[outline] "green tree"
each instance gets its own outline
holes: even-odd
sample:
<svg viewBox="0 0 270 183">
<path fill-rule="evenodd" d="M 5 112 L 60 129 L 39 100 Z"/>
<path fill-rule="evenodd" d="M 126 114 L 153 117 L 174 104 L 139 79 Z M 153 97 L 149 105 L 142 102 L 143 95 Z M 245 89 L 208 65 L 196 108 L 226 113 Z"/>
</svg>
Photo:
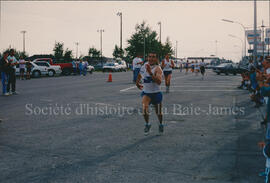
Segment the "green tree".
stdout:
<svg viewBox="0 0 270 183">
<path fill-rule="evenodd" d="M 72 50 L 69 50 L 68 47 L 65 51 L 65 52 L 63 57 L 65 61 L 71 61 L 73 57 Z"/>
<path fill-rule="evenodd" d="M 88 55 L 89 56 L 93 58 L 99 58 L 101 56 L 101 52 L 96 49 L 97 48 L 91 47 L 93 48 L 89 48 Z"/>
<path fill-rule="evenodd" d="M 168 37 L 164 45 L 160 43 L 158 39 L 158 35 L 156 31 L 150 30 L 152 29 L 148 26 L 144 20 L 141 24 L 137 24 L 135 27 L 135 33 L 127 40 L 128 44 L 127 48 L 125 49 L 127 53 L 127 57 L 131 58 L 135 57 L 137 53 L 139 53 L 143 54 L 144 52 L 144 45 L 145 47 L 145 52 L 146 56 L 149 52 L 155 52 L 160 58 L 164 57 L 166 53 L 173 53 L 171 44 Z"/>
<path fill-rule="evenodd" d="M 116 58 L 123 58 L 124 56 L 124 50 L 120 48 L 116 45 L 115 46 L 113 53 L 113 57 Z"/>
<path fill-rule="evenodd" d="M 54 46 L 53 52 L 54 50 L 54 56 L 56 60 L 61 60 L 63 58 L 64 48 L 64 43 L 56 42 Z"/>
</svg>

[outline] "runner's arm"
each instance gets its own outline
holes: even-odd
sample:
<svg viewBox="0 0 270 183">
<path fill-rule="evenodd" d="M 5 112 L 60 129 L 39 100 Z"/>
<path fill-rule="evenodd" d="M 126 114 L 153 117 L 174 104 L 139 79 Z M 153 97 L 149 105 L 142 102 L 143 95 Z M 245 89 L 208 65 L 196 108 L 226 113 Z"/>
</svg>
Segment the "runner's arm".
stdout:
<svg viewBox="0 0 270 183">
<path fill-rule="evenodd" d="M 172 59 L 171 62 L 172 66 L 170 67 L 174 68 L 175 66 L 174 62 L 173 61 Z"/>
<path fill-rule="evenodd" d="M 150 74 L 152 77 L 153 81 L 159 85 L 161 84 L 162 80 L 162 71 L 160 67 L 158 67 L 154 75 L 153 73 L 152 75 Z"/>
<path fill-rule="evenodd" d="M 143 86 L 140 82 L 142 77 L 140 73 L 139 73 L 137 77 L 136 84 L 137 88 L 141 90 L 142 90 Z"/>
<path fill-rule="evenodd" d="M 163 69 L 165 67 L 165 63 L 163 59 L 161 63 L 161 68 Z"/>
</svg>

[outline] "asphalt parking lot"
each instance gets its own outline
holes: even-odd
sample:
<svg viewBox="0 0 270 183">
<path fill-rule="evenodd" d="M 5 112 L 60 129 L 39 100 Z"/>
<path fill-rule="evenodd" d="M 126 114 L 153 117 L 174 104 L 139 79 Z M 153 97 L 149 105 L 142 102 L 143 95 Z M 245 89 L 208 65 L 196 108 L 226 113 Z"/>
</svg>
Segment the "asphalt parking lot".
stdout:
<svg viewBox="0 0 270 183">
<path fill-rule="evenodd" d="M 258 173 L 264 170 L 265 161 L 257 143 L 262 140 L 262 132 L 259 124 L 261 120 L 258 112 L 250 101 L 248 91 L 236 89 L 241 80 L 240 76 L 218 76 L 209 70 L 204 80 L 190 73 L 186 75 L 174 70 L 171 91 L 171 93 L 163 95 L 164 119 L 166 125 L 164 135 L 158 136 L 157 119 L 154 114 L 149 117 L 153 127 L 150 136 L 143 135 L 144 121 L 141 113 L 141 101 L 140 92 L 131 81 L 132 77 L 132 72 L 112 73 L 113 83 L 107 83 L 108 73 L 96 73 L 85 76 L 73 76 L 35 79 L 24 81 L 17 80 L 17 88 L 20 95 L 5 97 L 1 96 L 0 117 L 4 120 L 0 125 L 0 182 L 60 182 L 121 183 L 178 183 L 203 182 L 224 183 L 234 182 L 241 183 L 255 183 L 264 181 L 262 177 L 258 177 Z"/>
</svg>

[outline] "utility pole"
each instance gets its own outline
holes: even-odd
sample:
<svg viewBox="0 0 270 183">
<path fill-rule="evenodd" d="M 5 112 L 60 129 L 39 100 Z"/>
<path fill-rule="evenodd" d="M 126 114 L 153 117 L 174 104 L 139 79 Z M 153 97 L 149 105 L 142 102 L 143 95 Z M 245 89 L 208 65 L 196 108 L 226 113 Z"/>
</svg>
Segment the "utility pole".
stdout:
<svg viewBox="0 0 270 183">
<path fill-rule="evenodd" d="M 102 56 L 102 34 L 104 31 L 104 29 L 100 29 L 96 31 L 99 32 L 100 32 L 100 46 L 101 58 Z"/>
<path fill-rule="evenodd" d="M 177 54 L 178 48 L 177 50 L 178 46 L 178 41 L 176 41 L 176 50 L 175 48 L 176 52 L 176 54 L 175 55 L 177 60 Z"/>
<path fill-rule="evenodd" d="M 122 12 L 118 12 L 117 15 L 120 16 L 120 48 L 122 51 Z"/>
<path fill-rule="evenodd" d="M 254 0 L 254 40 L 253 55 L 253 60 L 256 67 L 257 65 L 257 4 L 256 0 Z"/>
<path fill-rule="evenodd" d="M 23 51 L 25 54 L 25 37 L 26 31 L 24 30 L 20 32 L 23 34 Z"/>
<path fill-rule="evenodd" d="M 159 37 L 160 39 L 159 40 L 161 44 L 161 21 L 158 22 L 158 23 L 160 30 L 160 36 Z"/>
<path fill-rule="evenodd" d="M 265 46 L 264 37 L 264 30 L 265 26 L 263 24 L 263 19 L 262 21 L 262 26 L 261 24 L 262 32 L 262 43 L 263 49 L 262 47 L 263 50 L 263 54 L 262 52 L 263 55 L 263 59 L 264 57 L 264 44 Z"/>
<path fill-rule="evenodd" d="M 75 42 L 76 48 L 76 59 L 78 59 L 78 48 L 79 42 Z"/>
</svg>

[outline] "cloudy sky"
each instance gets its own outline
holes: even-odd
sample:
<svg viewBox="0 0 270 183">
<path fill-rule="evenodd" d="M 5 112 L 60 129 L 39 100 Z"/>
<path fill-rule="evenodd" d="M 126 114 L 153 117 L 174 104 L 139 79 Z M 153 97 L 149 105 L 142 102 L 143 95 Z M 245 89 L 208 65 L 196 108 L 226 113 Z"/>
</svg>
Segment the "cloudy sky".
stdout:
<svg viewBox="0 0 270 183">
<path fill-rule="evenodd" d="M 158 21 L 162 21 L 162 41 L 164 42 L 168 36 L 175 47 L 176 39 L 178 42 L 178 57 L 199 56 L 208 56 L 216 53 L 216 45 L 215 40 L 217 40 L 217 56 L 238 61 L 241 55 L 242 44 L 240 40 L 228 36 L 228 34 L 232 34 L 244 40 L 244 32 L 240 25 L 221 21 L 224 18 L 240 22 L 247 27 L 253 27 L 253 1 L 236 2 L 214 1 L 205 2 L 201 1 L 193 2 L 189 1 L 153 2 L 135 1 L 137 2 L 118 2 L 104 1 L 100 2 L 88 1 L 79 2 L 75 1 L 67 2 L 61 1 L 51 2 L 25 1 L 21 2 L 17 1 L 1 1 L 1 26 L 0 49 L 2 50 L 10 46 L 22 51 L 22 37 L 21 30 L 26 30 L 26 50 L 30 55 L 35 54 L 47 54 L 52 52 L 55 41 L 63 42 L 65 47 L 73 50 L 75 56 L 76 48 L 75 42 L 79 42 L 79 54 L 86 55 L 89 48 L 93 46 L 100 50 L 100 38 L 97 29 L 104 29 L 103 40 L 103 55 L 111 57 L 113 49 L 115 44 L 119 45 L 120 33 L 120 18 L 116 15 L 118 11 L 123 13 L 123 47 L 127 45 L 126 40 L 134 33 L 136 24 L 145 20 L 153 30 L 159 31 Z M 265 25 L 269 27 L 269 5 L 267 1 L 260 1 L 257 3 L 258 21 L 258 25 L 261 25 L 263 19 Z"/>
</svg>

